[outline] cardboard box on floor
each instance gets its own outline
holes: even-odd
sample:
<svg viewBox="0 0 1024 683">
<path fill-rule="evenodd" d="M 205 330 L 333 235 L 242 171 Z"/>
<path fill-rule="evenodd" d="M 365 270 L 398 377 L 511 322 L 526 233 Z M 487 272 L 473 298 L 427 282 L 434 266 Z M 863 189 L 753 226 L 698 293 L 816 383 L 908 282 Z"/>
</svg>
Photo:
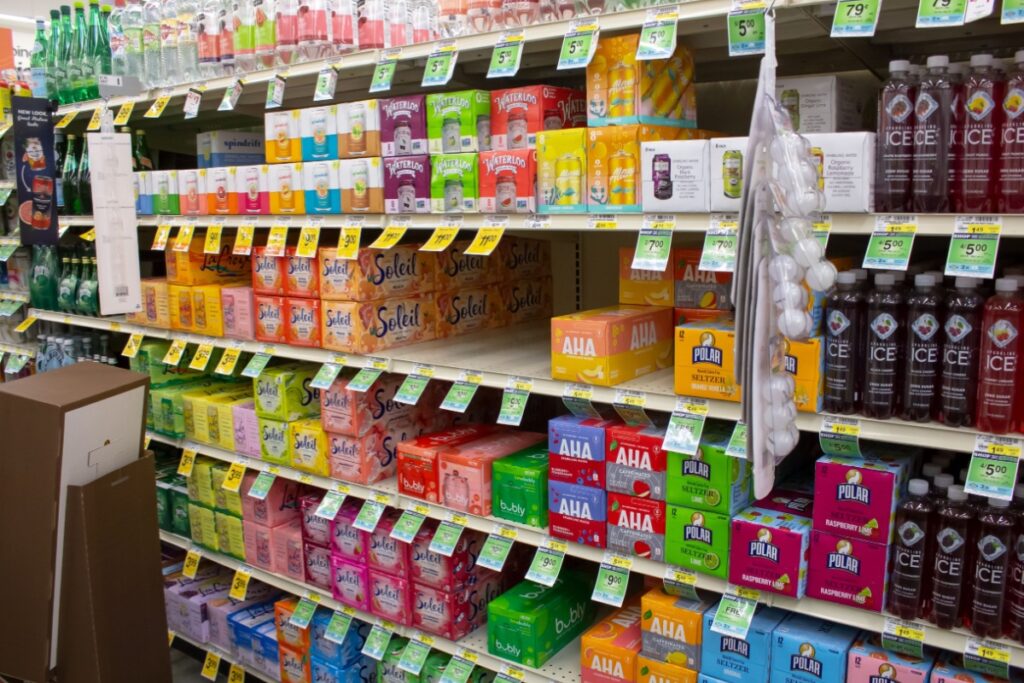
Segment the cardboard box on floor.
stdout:
<svg viewBox="0 0 1024 683">
<path fill-rule="evenodd" d="M 134 680 L 171 683 L 161 579 L 152 458 L 140 458 L 144 434 L 144 415 L 148 379 L 142 375 L 94 363 L 81 363 L 0 386 L 0 498 L 4 503 L 0 521 L 0 546 L 12 550 L 7 562 L 0 563 L 0 599 L 17 618 L 0 622 L 0 674 L 41 682 L 56 678 L 62 683 L 93 683 Z"/>
</svg>

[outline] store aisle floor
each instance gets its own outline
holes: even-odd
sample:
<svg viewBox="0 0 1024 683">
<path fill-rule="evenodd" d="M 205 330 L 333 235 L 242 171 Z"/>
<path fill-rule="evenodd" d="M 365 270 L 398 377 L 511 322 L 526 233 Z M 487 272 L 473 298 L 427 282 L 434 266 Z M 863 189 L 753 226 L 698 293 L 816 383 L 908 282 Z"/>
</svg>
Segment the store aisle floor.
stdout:
<svg viewBox="0 0 1024 683">
<path fill-rule="evenodd" d="M 202 664 L 192 657 L 172 647 L 171 652 L 171 658 L 173 678 L 174 683 L 209 683 L 201 675 Z"/>
</svg>

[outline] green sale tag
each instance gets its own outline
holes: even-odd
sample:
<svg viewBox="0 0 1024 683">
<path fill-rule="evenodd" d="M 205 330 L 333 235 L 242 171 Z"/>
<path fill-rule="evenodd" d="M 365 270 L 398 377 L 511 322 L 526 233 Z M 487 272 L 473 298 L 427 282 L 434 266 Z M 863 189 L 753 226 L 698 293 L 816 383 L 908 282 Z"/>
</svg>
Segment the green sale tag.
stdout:
<svg viewBox="0 0 1024 683">
<path fill-rule="evenodd" d="M 480 551 L 477 564 L 493 571 L 500 572 L 513 546 L 517 533 L 513 528 L 496 525 L 496 529 L 489 535 Z"/>
<path fill-rule="evenodd" d="M 334 99 L 336 88 L 338 72 L 333 66 L 327 66 L 319 72 L 315 87 L 314 98 L 314 102 L 325 101 L 330 101 Z"/>
<path fill-rule="evenodd" d="M 548 539 L 543 546 L 538 548 L 526 575 L 528 580 L 550 587 L 554 585 L 560 573 L 568 546 L 565 542 L 554 539 Z"/>
<path fill-rule="evenodd" d="M 632 558 L 605 552 L 605 556 L 600 566 L 591 599 L 617 608 L 622 606 L 628 586 L 630 569 L 632 565 Z"/>
<path fill-rule="evenodd" d="M 595 17 L 573 20 L 563 40 L 556 70 L 583 68 L 589 64 L 596 50 L 598 39 L 599 26 Z"/>
<path fill-rule="evenodd" d="M 756 600 L 748 599 L 739 595 L 727 594 L 721 598 L 711 626 L 712 631 L 728 636 L 745 639 L 755 612 L 757 604 Z"/>
<path fill-rule="evenodd" d="M 402 514 L 391 530 L 390 537 L 406 543 L 411 543 L 421 528 L 425 520 L 425 515 L 417 512 L 406 510 Z"/>
<path fill-rule="evenodd" d="M 728 16 L 728 33 L 729 57 L 763 54 L 765 50 L 765 14 L 763 9 L 743 12 L 731 12 Z"/>
<path fill-rule="evenodd" d="M 239 79 L 233 82 L 226 90 L 218 107 L 218 111 L 230 111 L 234 110 L 240 98 L 244 87 L 242 81 Z"/>
<path fill-rule="evenodd" d="M 427 386 L 431 378 L 419 375 L 409 374 L 405 379 L 395 395 L 395 402 L 411 405 L 416 405 Z"/>
<path fill-rule="evenodd" d="M 447 557 L 451 557 L 458 542 L 463 532 L 464 526 L 448 521 L 442 521 L 438 526 L 436 531 L 429 545 L 429 550 Z"/>
<path fill-rule="evenodd" d="M 860 424 L 858 419 L 833 416 L 827 416 L 823 420 L 819 433 L 819 444 L 823 452 L 830 455 L 853 457 L 861 457 L 859 445 Z"/>
<path fill-rule="evenodd" d="M 746 459 L 748 438 L 746 424 L 742 422 L 736 422 L 725 452 L 727 456 L 734 457 L 741 459 Z"/>
<path fill-rule="evenodd" d="M 831 37 L 872 37 L 875 33 L 880 13 L 880 6 L 881 0 L 840 0 L 836 6 L 831 33 Z"/>
<path fill-rule="evenodd" d="M 376 501 L 367 499 L 365 501 L 352 525 L 355 528 L 371 533 L 375 530 L 381 517 L 385 511 L 387 506 Z"/>
<path fill-rule="evenodd" d="M 684 397 L 677 397 L 675 408 L 670 418 L 662 446 L 664 450 L 690 455 L 696 454 L 700 441 L 708 411 L 708 402 L 703 399 L 695 399 Z"/>
<path fill-rule="evenodd" d="M 678 9 L 674 7 L 658 10 L 648 10 L 639 40 L 635 60 L 652 60 L 669 58 L 675 51 L 677 39 L 677 31 Z"/>
<path fill-rule="evenodd" d="M 915 28 L 924 28 L 950 26 L 962 26 L 965 22 L 967 7 L 967 0 L 919 0 L 919 4 Z"/>
<path fill-rule="evenodd" d="M 1001 24 L 1012 24 L 1024 22 L 1024 0 L 1003 0 L 1002 4 L 1001 19 Z"/>
<path fill-rule="evenodd" d="M 286 77 L 281 74 L 276 74 L 268 83 L 265 109 L 278 108 L 283 104 L 286 84 Z"/>
<path fill-rule="evenodd" d="M 265 500 L 276 478 L 274 473 L 267 471 L 261 471 L 250 488 L 247 495 L 258 500 Z"/>
<path fill-rule="evenodd" d="M 25 355 L 11 355 L 7 362 L 5 369 L 5 374 L 14 374 L 21 371 L 27 363 L 29 358 Z"/>
<path fill-rule="evenodd" d="M 698 269 L 702 271 L 715 272 L 734 272 L 737 252 L 739 220 L 737 214 L 711 214 L 708 231 L 706 231 L 704 243 Z"/>
<path fill-rule="evenodd" d="M 447 41 L 441 43 L 427 58 L 421 85 L 423 87 L 446 85 L 451 79 L 457 59 L 457 52 L 453 41 Z"/>
<path fill-rule="evenodd" d="M 497 420 L 497 424 L 512 426 L 517 427 L 521 424 L 525 410 L 529 397 L 529 393 L 512 388 L 506 388 L 503 393 L 499 415 Z"/>
<path fill-rule="evenodd" d="M 271 359 L 270 355 L 262 353 L 254 354 L 242 372 L 242 376 L 253 378 L 257 377 L 265 368 Z"/>
<path fill-rule="evenodd" d="M 862 268 L 890 270 L 907 270 L 917 228 L 917 218 L 913 215 L 878 215 L 875 219 L 875 226 L 869 241 Z"/>
<path fill-rule="evenodd" d="M 438 683 L 466 683 L 469 679 L 475 666 L 474 663 L 455 654 L 449 661 Z"/>
<path fill-rule="evenodd" d="M 344 502 L 346 495 L 336 491 L 328 491 L 315 511 L 314 514 L 319 517 L 329 520 L 334 520 L 340 508 Z"/>
<path fill-rule="evenodd" d="M 442 409 L 463 414 L 472 400 L 478 388 L 479 384 L 465 381 L 457 381 L 452 384 L 441 405 Z"/>
<path fill-rule="evenodd" d="M 350 380 L 347 386 L 349 390 L 363 393 L 369 390 L 369 389 L 383 373 L 382 371 L 377 369 L 364 367 L 358 371 L 356 375 Z"/>
<path fill-rule="evenodd" d="M 1002 220 L 997 216 L 957 216 L 954 230 L 950 243 L 944 274 L 948 276 L 963 276 L 989 279 L 994 277 L 996 260 L 999 246 Z"/>
<path fill-rule="evenodd" d="M 343 611 L 335 610 L 332 615 L 324 635 L 325 639 L 337 644 L 343 644 L 352 622 L 353 616 Z"/>
<path fill-rule="evenodd" d="M 1013 491 L 1017 478 L 1017 472 L 1022 449 L 1022 442 L 1018 438 L 985 434 L 978 434 L 968 469 L 967 479 L 964 485 L 965 493 L 1010 500 L 1013 496 Z"/>
<path fill-rule="evenodd" d="M 298 603 L 289 619 L 289 623 L 300 629 L 304 629 L 309 626 L 316 609 L 319 599 L 312 599 L 309 597 L 302 597 Z"/>
<path fill-rule="evenodd" d="M 366 655 L 378 661 L 382 660 L 393 634 L 391 630 L 386 629 L 379 625 L 374 625 L 367 637 L 361 652 Z"/>
<path fill-rule="evenodd" d="M 431 646 L 418 638 L 413 638 L 408 641 L 397 664 L 398 668 L 411 674 L 414 676 L 418 676 L 423 667 L 425 661 L 431 650 Z"/>
<path fill-rule="evenodd" d="M 634 270 L 647 270 L 661 273 L 665 271 L 671 254 L 672 238 L 672 230 L 642 228 L 638 234 L 638 239 L 631 267 Z"/>
<path fill-rule="evenodd" d="M 397 63 L 396 59 L 391 59 L 384 57 L 376 65 L 372 78 L 369 90 L 370 93 L 385 92 L 390 90 L 393 78 L 396 71 Z"/>
<path fill-rule="evenodd" d="M 487 78 L 502 78 L 515 76 L 520 67 L 523 49 L 524 34 L 522 29 L 504 32 L 493 50 L 488 71 Z"/>
<path fill-rule="evenodd" d="M 341 371 L 343 366 L 335 363 L 324 363 L 320 368 L 310 384 L 312 388 L 324 390 L 329 389 Z"/>
</svg>

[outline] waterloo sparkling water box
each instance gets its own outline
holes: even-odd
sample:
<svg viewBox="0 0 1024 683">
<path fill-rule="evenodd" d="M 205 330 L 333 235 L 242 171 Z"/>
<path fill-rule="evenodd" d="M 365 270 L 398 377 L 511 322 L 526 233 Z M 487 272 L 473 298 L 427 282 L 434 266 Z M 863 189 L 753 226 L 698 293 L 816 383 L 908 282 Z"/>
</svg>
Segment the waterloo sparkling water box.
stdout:
<svg viewBox="0 0 1024 683">
<path fill-rule="evenodd" d="M 343 213 L 383 213 L 384 187 L 382 159 L 378 157 L 369 157 L 362 159 L 345 159 L 340 161 L 341 204 Z"/>
<path fill-rule="evenodd" d="M 268 164 L 275 164 L 291 162 L 298 162 L 302 160 L 302 153 L 300 123 L 300 110 L 268 112 L 265 115 L 265 159 Z"/>
<path fill-rule="evenodd" d="M 814 529 L 811 533 L 811 540 L 808 569 L 807 596 L 873 611 L 881 611 L 886 601 L 888 582 L 889 545 L 856 538 L 847 538 L 825 531 Z"/>
<path fill-rule="evenodd" d="M 607 529 L 608 549 L 637 557 L 663 561 L 664 557 L 666 511 L 665 502 L 616 493 L 608 493 Z"/>
<path fill-rule="evenodd" d="M 814 529 L 853 539 L 861 539 L 884 544 L 892 542 L 895 511 L 909 474 L 910 464 L 906 458 L 853 458 L 823 455 L 815 463 Z"/>
<path fill-rule="evenodd" d="M 667 457 L 666 499 L 669 503 L 726 514 L 733 514 L 750 504 L 752 477 L 748 461 L 727 455 L 726 450 L 734 428 L 734 423 L 716 420 L 706 420 L 697 451 L 693 456 L 669 451 Z"/>
<path fill-rule="evenodd" d="M 474 153 L 456 153 L 431 155 L 431 212 L 436 213 L 476 213 L 478 209 L 478 155 Z"/>
<path fill-rule="evenodd" d="M 396 97 L 380 100 L 381 136 L 381 149 L 383 157 L 428 154 L 428 147 L 425 94 Z"/>
<path fill-rule="evenodd" d="M 921 658 L 896 652 L 882 648 L 879 635 L 862 633 L 851 647 L 848 653 L 846 683 L 870 683 L 880 679 L 901 681 L 899 683 L 927 683 L 935 661 L 935 652 L 926 647 Z"/>
<path fill-rule="evenodd" d="M 641 647 L 641 610 L 638 601 L 634 600 L 624 607 L 613 612 L 593 626 L 583 634 L 580 647 L 581 651 L 580 671 L 581 679 L 584 683 L 611 683 L 633 680 L 636 666 L 636 659 Z"/>
<path fill-rule="evenodd" d="M 536 151 L 532 149 L 518 149 L 516 150 L 488 151 L 479 153 L 479 208 L 482 213 L 532 213 L 536 211 L 537 182 L 536 159 Z"/>
<path fill-rule="evenodd" d="M 701 673 L 722 681 L 766 681 L 770 671 L 770 657 L 773 630 L 788 614 L 783 610 L 761 606 L 757 608 L 745 638 L 740 638 L 715 632 L 711 628 L 718 608 L 717 603 L 704 612 L 700 665 Z"/>
<path fill-rule="evenodd" d="M 656 426 L 634 426 L 619 424 L 608 428 L 606 432 L 606 474 L 608 491 L 664 501 L 668 452 L 662 448 L 666 431 Z"/>
<path fill-rule="evenodd" d="M 437 260 L 433 255 L 420 253 L 418 244 L 400 244 L 388 250 L 361 248 L 354 259 L 339 258 L 337 248 L 319 248 L 321 297 L 326 300 L 351 301 L 369 301 L 389 298 L 433 290 Z"/>
<path fill-rule="evenodd" d="M 315 161 L 334 160 L 338 158 L 338 107 L 334 105 L 306 108 L 299 111 L 299 118 L 301 159 L 305 161 Z"/>
<path fill-rule="evenodd" d="M 770 683 L 820 683 L 824 681 L 842 681 L 846 679 L 847 653 L 857 634 L 857 630 L 851 627 L 796 613 L 790 613 L 774 630 L 772 639 Z"/>
<path fill-rule="evenodd" d="M 548 500 L 549 518 L 549 534 L 554 537 L 604 549 L 607 545 L 606 521 L 607 517 L 607 494 L 604 490 L 556 481 L 549 481 L 549 496 Z"/>
<path fill-rule="evenodd" d="M 492 514 L 496 517 L 531 526 L 542 528 L 547 526 L 548 518 L 547 498 L 548 494 L 548 453 L 546 444 L 538 444 L 495 461 L 492 466 Z"/>
<path fill-rule="evenodd" d="M 809 518 L 754 506 L 744 510 L 734 516 L 731 523 L 731 533 L 729 582 L 734 584 L 778 593 L 796 598 L 804 597 L 806 588 L 810 547 L 811 523 Z"/>
<path fill-rule="evenodd" d="M 398 489 L 401 494 L 413 496 L 433 502 L 438 502 L 440 491 L 440 452 L 448 447 L 462 445 L 486 436 L 494 430 L 494 426 L 469 424 L 430 434 L 426 434 L 400 443 L 397 448 L 398 458 Z"/>
<path fill-rule="evenodd" d="M 341 158 L 351 158 L 381 156 L 381 125 L 380 100 L 367 100 L 338 104 L 338 117 L 337 122 L 339 141 L 339 154 Z"/>
<path fill-rule="evenodd" d="M 447 93 L 433 93 L 426 96 L 428 150 L 431 155 L 485 151 L 491 149 L 490 94 L 485 90 L 467 90 Z"/>
<path fill-rule="evenodd" d="M 541 131 L 537 135 L 537 191 L 538 211 L 542 213 L 585 213 L 587 209 L 587 195 L 584 190 L 586 178 L 587 157 L 586 152 L 586 129 L 577 128 L 562 130 Z"/>
<path fill-rule="evenodd" d="M 431 175 L 431 157 L 425 154 L 396 157 L 387 157 L 383 158 L 384 180 L 384 211 L 389 214 L 418 213 L 429 213 L 431 209 L 430 183 Z"/>
<path fill-rule="evenodd" d="M 551 480 L 604 489 L 606 480 L 606 429 L 620 422 L 613 420 L 565 415 L 550 419 L 548 425 L 549 476 Z"/>
<path fill-rule="evenodd" d="M 699 670 L 701 666 L 701 652 L 704 612 L 714 603 L 706 600 L 692 600 L 669 594 L 659 586 L 645 592 L 641 599 L 642 620 L 641 625 L 644 656 L 654 660 L 682 666 L 692 670 Z"/>
<path fill-rule="evenodd" d="M 535 85 L 490 92 L 490 107 L 492 142 L 492 150 L 535 149 L 537 133 L 541 131 L 586 127 L 586 106 L 584 93 L 573 89 L 542 85 Z"/>
<path fill-rule="evenodd" d="M 730 538 L 730 516 L 669 504 L 666 528 L 666 561 L 671 564 L 725 579 L 728 573 Z"/>
<path fill-rule="evenodd" d="M 351 353 L 374 353 L 385 349 L 433 339 L 435 334 L 435 308 L 432 294 L 425 294 L 367 302 L 324 301 L 322 307 L 322 344 L 325 349 Z"/>
<path fill-rule="evenodd" d="M 307 162 L 303 163 L 303 182 L 306 212 L 312 214 L 336 214 L 341 213 L 340 161 L 336 160 L 327 161 Z"/>
<path fill-rule="evenodd" d="M 236 167 L 235 186 L 235 201 L 238 213 L 244 215 L 264 215 L 270 213 L 270 194 L 269 165 L 262 164 Z"/>
</svg>

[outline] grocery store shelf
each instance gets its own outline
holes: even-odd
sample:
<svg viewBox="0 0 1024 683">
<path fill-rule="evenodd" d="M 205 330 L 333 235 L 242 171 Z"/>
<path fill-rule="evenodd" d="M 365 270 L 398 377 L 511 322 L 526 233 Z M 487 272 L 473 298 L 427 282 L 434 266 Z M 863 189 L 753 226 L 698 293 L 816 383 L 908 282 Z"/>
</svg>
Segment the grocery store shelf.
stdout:
<svg viewBox="0 0 1024 683">
<path fill-rule="evenodd" d="M 622 214 L 613 216 L 615 225 L 609 228 L 608 216 L 601 216 L 600 228 L 595 214 L 549 215 L 509 214 L 508 228 L 514 230 L 561 231 L 573 232 L 586 231 L 639 231 L 643 226 L 645 214 Z M 228 227 L 253 224 L 256 228 L 268 228 L 275 225 L 289 225 L 297 229 L 303 225 L 314 221 L 326 228 L 344 227 L 350 215 L 338 215 L 265 216 L 140 216 L 137 223 L 141 226 L 170 225 L 175 227 L 189 222 L 201 227 L 215 223 Z M 875 225 L 875 214 L 831 214 L 831 233 L 837 235 L 870 235 Z M 954 230 L 956 216 L 952 214 L 917 214 L 917 234 L 923 236 L 950 236 Z M 676 233 L 704 233 L 709 226 L 711 214 L 691 213 L 670 214 L 676 218 Z M 1024 237 L 1024 215 L 1005 214 L 1000 216 L 1002 223 L 1002 235 L 1006 237 Z M 402 215 L 409 221 L 408 228 L 415 230 L 433 230 L 443 219 L 442 215 Z M 68 216 L 59 218 L 62 226 L 94 226 L 93 216 Z M 480 228 L 490 216 L 482 214 L 467 214 L 463 217 L 463 227 L 468 230 Z M 364 228 L 382 228 L 385 222 L 400 216 L 364 215 Z"/>
<path fill-rule="evenodd" d="M 477 665 L 495 672 L 512 670 L 513 678 L 529 682 L 546 683 L 550 681 L 578 681 L 580 676 L 579 657 L 579 639 L 568 644 L 542 668 L 534 669 L 507 662 L 488 653 L 486 628 L 482 627 L 457 642 L 429 634 L 433 641 L 432 648 L 451 654 L 473 653 L 478 657 Z M 292 579 L 248 565 L 234 558 L 195 545 L 187 538 L 161 529 L 160 537 L 163 542 L 185 549 L 194 549 L 204 558 L 232 570 L 243 568 L 250 573 L 252 578 L 297 596 L 316 596 L 322 606 L 335 610 L 345 610 L 361 621 L 377 624 L 381 623 L 380 617 L 358 610 L 354 610 L 333 599 L 331 593 Z M 394 634 L 411 638 L 419 633 L 416 629 L 395 624 Z"/>
<path fill-rule="evenodd" d="M 171 644 L 179 640 L 187 643 L 200 650 L 217 654 L 221 657 L 222 662 L 226 662 L 230 664 L 234 664 L 238 663 L 230 653 L 215 645 L 210 643 L 202 643 L 182 634 L 174 632 L 174 640 Z M 269 677 L 264 673 L 243 665 L 246 675 L 246 680 L 255 680 L 262 681 L 266 683 L 280 683 L 277 678 Z M 162 539 L 177 546 L 178 544 L 164 538 Z"/>
<path fill-rule="evenodd" d="M 4 343 L 0 342 L 0 355 L 6 353 L 26 356 L 31 358 L 35 356 L 36 350 L 26 345 Z"/>
</svg>

